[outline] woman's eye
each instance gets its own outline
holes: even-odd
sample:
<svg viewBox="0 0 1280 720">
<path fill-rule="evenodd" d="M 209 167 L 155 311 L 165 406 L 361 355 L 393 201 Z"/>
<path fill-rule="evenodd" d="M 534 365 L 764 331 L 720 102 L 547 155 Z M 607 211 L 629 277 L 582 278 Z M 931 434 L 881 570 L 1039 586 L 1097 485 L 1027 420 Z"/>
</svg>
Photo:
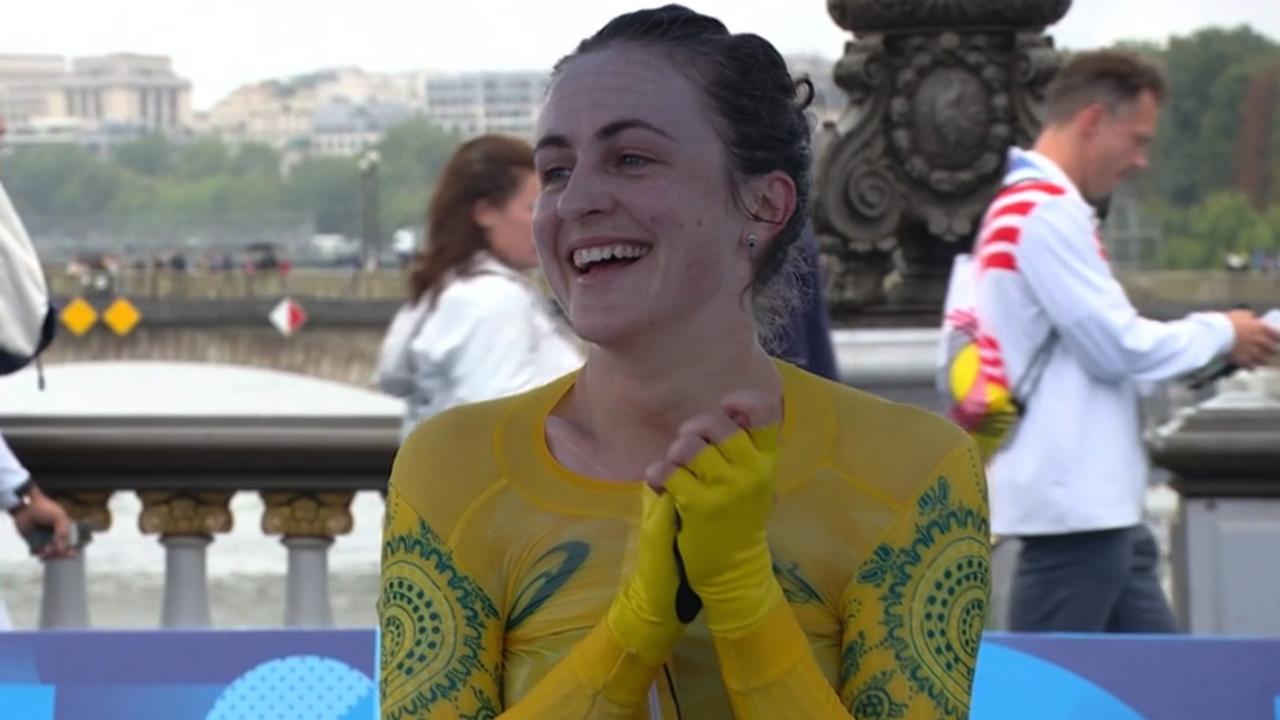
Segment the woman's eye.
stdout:
<svg viewBox="0 0 1280 720">
<path fill-rule="evenodd" d="M 651 161 L 646 157 L 632 153 L 624 153 L 618 157 L 618 165 L 625 167 L 642 167 L 648 165 Z"/>
<path fill-rule="evenodd" d="M 540 179 L 543 186 L 552 185 L 567 180 L 570 174 L 570 168 L 562 166 L 553 166 L 547 168 L 541 172 Z"/>
</svg>

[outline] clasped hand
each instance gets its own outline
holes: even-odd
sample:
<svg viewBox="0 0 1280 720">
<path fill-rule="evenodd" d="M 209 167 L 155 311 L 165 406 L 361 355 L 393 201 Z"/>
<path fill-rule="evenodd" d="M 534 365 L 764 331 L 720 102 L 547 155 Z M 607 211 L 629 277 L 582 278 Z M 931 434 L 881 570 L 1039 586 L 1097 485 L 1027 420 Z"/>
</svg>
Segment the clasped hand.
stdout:
<svg viewBox="0 0 1280 720">
<path fill-rule="evenodd" d="M 664 660 L 685 626 L 676 615 L 676 596 L 680 581 L 675 550 L 678 546 L 688 583 L 701 599 L 709 628 L 716 634 L 732 634 L 751 628 L 783 597 L 773 573 L 765 529 L 775 493 L 780 413 L 777 403 L 759 391 L 738 391 L 725 397 L 717 410 L 702 414 L 682 424 L 664 459 L 648 468 L 635 570 L 609 610 L 608 621 L 616 636 L 651 664 Z"/>
<path fill-rule="evenodd" d="M 689 584 L 701 598 L 712 632 L 734 633 L 750 627 L 768 611 L 782 594 L 773 576 L 766 529 L 776 490 L 778 439 L 780 415 L 777 403 L 761 392 L 741 391 L 728 395 L 717 410 L 696 417 L 682 425 L 664 460 L 649 468 L 646 481 L 672 503 L 679 516 L 678 545 Z"/>
</svg>

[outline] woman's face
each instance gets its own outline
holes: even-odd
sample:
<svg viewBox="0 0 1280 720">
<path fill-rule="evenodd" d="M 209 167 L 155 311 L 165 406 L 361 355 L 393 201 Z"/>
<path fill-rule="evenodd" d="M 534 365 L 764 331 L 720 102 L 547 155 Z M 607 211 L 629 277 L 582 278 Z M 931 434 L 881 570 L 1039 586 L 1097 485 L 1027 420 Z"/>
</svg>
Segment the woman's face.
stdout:
<svg viewBox="0 0 1280 720">
<path fill-rule="evenodd" d="M 733 203 L 727 160 L 700 89 L 666 59 L 647 49 L 623 46 L 592 52 L 569 61 L 553 83 L 539 122 L 534 160 L 542 186 L 534 214 L 534 236 L 543 271 L 578 335 L 601 346 L 624 342 L 649 332 L 677 330 L 675 336 L 716 331 L 715 325 L 745 315 L 744 289 L 750 281 L 750 259 L 742 242 L 749 220 Z"/>
<path fill-rule="evenodd" d="M 492 251 L 501 261 L 518 270 L 525 270 L 535 267 L 538 261 L 532 238 L 532 224 L 534 204 L 538 196 L 539 185 L 536 173 L 524 171 L 518 183 L 516 191 L 506 203 L 499 207 L 492 207 L 482 201 L 477 207 L 476 220 L 485 231 Z"/>
</svg>

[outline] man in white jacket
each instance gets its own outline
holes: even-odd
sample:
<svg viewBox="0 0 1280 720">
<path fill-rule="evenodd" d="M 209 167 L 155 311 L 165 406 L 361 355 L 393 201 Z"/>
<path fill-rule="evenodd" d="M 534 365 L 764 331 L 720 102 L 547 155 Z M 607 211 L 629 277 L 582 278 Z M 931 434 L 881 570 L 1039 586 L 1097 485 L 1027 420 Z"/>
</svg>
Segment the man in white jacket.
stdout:
<svg viewBox="0 0 1280 720">
<path fill-rule="evenodd" d="M 1091 204 L 1109 195 L 1127 174 L 1145 167 L 1165 86 L 1158 71 L 1134 55 L 1113 50 L 1076 55 L 1048 88 L 1046 126 L 1032 151 L 1012 150 L 1005 187 L 989 209 L 975 247 L 978 267 L 977 302 L 979 328 L 991 337 L 1011 386 L 1027 388 L 1024 415 L 1011 440 L 995 455 L 989 470 L 993 532 L 1023 539 L 1011 596 L 1010 626 L 1014 631 L 1173 632 L 1176 625 L 1158 580 L 1158 547 L 1142 519 L 1148 471 L 1138 412 L 1139 384 L 1174 379 L 1226 355 L 1244 368 L 1264 363 L 1274 355 L 1280 334 L 1247 311 L 1196 314 L 1168 323 L 1140 317 L 1113 275 L 1098 233 L 1099 220 Z"/>
</svg>

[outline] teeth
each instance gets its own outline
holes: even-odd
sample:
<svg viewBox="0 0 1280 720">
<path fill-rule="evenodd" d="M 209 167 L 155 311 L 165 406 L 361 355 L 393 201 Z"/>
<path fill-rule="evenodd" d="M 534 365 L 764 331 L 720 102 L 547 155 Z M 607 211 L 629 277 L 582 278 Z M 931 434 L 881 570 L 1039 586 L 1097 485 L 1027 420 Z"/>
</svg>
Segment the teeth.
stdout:
<svg viewBox="0 0 1280 720">
<path fill-rule="evenodd" d="M 576 268 L 582 270 L 596 262 L 613 259 L 637 259 L 646 255 L 649 249 L 645 246 L 625 243 L 621 243 L 612 245 L 592 247 L 578 250 L 573 253 L 573 261 Z"/>
</svg>

